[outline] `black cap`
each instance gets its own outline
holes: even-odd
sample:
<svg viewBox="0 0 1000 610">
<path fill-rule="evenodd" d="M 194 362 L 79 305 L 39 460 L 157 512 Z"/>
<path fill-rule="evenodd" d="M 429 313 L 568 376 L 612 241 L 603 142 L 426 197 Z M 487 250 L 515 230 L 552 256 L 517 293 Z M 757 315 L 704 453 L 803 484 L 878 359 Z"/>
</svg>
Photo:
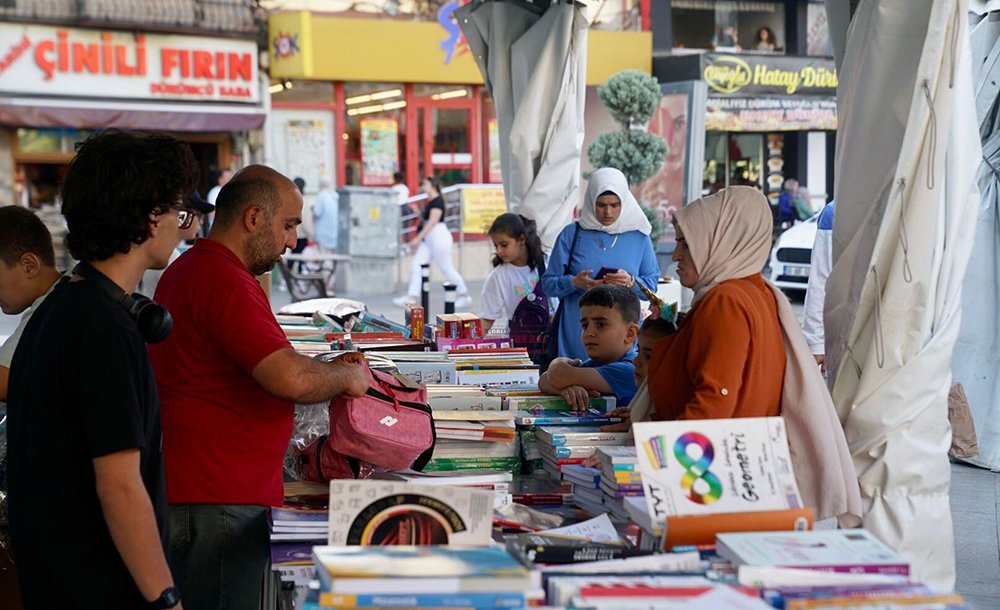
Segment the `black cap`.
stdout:
<svg viewBox="0 0 1000 610">
<path fill-rule="evenodd" d="M 215 206 L 204 199 L 197 190 L 194 190 L 188 198 L 188 207 L 203 213 L 210 213 L 215 210 Z"/>
</svg>

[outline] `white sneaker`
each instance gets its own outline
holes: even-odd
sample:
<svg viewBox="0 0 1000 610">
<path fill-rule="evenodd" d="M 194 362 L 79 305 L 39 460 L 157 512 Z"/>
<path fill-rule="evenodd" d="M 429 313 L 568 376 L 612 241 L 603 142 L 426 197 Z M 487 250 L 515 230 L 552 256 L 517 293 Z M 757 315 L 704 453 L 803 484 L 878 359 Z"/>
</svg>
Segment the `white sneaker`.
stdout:
<svg viewBox="0 0 1000 610">
<path fill-rule="evenodd" d="M 462 294 L 464 295 L 460 295 L 456 298 L 455 305 L 456 309 L 468 307 L 472 305 L 472 300 L 471 296 L 467 294 Z"/>
<path fill-rule="evenodd" d="M 393 303 L 398 306 L 403 307 L 410 305 L 416 304 L 417 300 L 409 294 L 400 296 L 393 299 Z"/>
</svg>

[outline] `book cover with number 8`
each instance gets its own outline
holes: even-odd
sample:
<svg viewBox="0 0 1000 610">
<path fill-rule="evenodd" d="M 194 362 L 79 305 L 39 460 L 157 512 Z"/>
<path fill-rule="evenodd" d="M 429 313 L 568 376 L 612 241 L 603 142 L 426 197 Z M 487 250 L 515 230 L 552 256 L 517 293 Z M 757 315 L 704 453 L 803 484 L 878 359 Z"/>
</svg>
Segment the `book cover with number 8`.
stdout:
<svg viewBox="0 0 1000 610">
<path fill-rule="evenodd" d="M 731 513 L 802 508 L 802 503 L 791 464 L 784 422 L 781 417 L 634 423 L 633 427 L 639 466 L 648 509 L 655 522 L 670 516 Z"/>
</svg>

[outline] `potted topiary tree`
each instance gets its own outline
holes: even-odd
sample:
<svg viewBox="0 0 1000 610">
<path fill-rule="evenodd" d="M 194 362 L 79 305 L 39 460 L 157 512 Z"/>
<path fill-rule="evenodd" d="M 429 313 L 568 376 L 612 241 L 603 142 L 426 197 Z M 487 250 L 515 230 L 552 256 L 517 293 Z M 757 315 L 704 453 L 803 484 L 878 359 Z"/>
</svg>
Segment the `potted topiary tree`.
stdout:
<svg viewBox="0 0 1000 610">
<path fill-rule="evenodd" d="M 656 79 L 639 70 L 624 70 L 612 76 L 607 83 L 598 88 L 599 97 L 613 118 L 622 126 L 622 130 L 600 135 L 587 151 L 589 161 L 594 168 L 613 167 L 623 172 L 633 189 L 657 172 L 662 166 L 668 152 L 668 145 L 663 137 L 647 132 L 646 127 L 660 102 L 661 92 Z M 652 225 L 651 239 L 655 245 L 665 229 L 664 219 L 656 212 L 640 201 L 640 206 Z"/>
</svg>

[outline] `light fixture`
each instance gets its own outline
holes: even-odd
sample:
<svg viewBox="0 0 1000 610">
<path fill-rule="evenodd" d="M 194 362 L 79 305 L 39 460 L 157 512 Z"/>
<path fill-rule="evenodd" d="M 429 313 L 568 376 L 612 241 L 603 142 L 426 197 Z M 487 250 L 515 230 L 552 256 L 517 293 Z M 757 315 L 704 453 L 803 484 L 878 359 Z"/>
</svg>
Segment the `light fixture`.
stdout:
<svg viewBox="0 0 1000 610">
<path fill-rule="evenodd" d="M 455 90 L 434 94 L 431 97 L 431 99 L 438 100 L 442 100 L 455 98 L 466 97 L 469 92 L 465 89 L 461 89 L 459 90 Z"/>
<path fill-rule="evenodd" d="M 406 106 L 406 101 L 398 101 L 384 104 L 378 104 L 356 108 L 347 109 L 348 116 L 354 116 L 401 108 Z"/>
<path fill-rule="evenodd" d="M 345 99 L 345 104 L 350 105 L 369 102 L 384 99 L 401 96 L 403 92 L 398 89 L 390 90 L 357 96 Z"/>
<path fill-rule="evenodd" d="M 272 85 L 268 89 L 269 93 L 273 95 L 280 92 L 284 90 L 284 83 L 277 83 Z"/>
</svg>

